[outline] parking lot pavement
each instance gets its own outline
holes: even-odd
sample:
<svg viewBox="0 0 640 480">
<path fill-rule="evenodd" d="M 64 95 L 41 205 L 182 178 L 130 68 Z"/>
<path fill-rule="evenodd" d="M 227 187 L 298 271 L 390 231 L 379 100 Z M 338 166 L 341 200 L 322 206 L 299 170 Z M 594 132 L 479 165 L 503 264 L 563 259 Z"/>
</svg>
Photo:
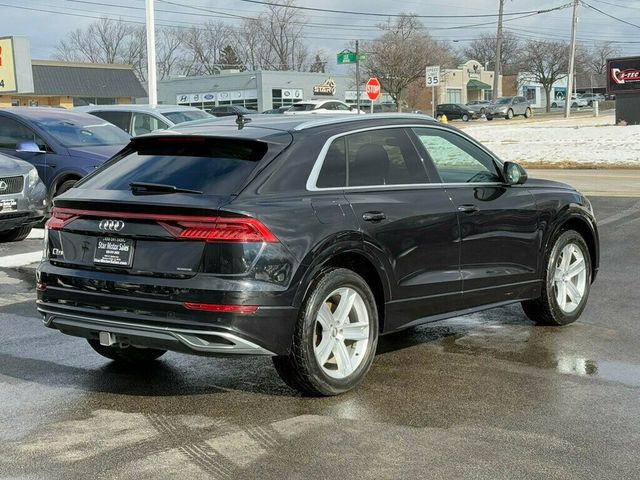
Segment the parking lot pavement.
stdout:
<svg viewBox="0 0 640 480">
<path fill-rule="evenodd" d="M 482 478 L 638 479 L 638 445 L 640 441 L 640 362 L 637 287 L 640 270 L 640 208 L 637 198 L 593 197 L 593 202 L 601 227 L 602 250 L 601 269 L 585 313 L 578 322 L 565 328 L 537 327 L 527 321 L 517 305 L 416 328 L 382 338 L 372 369 L 362 386 L 342 396 L 322 399 L 302 397 L 282 384 L 268 359 L 251 357 L 235 359 L 194 357 L 168 353 L 152 370 L 119 367 L 94 354 L 85 342 L 44 328 L 35 311 L 32 272 L 8 267 L 0 270 L 0 478 L 103 479 L 214 478 L 307 479 L 339 476 L 359 478 Z M 19 247 L 4 249 L 2 256 Z"/>
</svg>

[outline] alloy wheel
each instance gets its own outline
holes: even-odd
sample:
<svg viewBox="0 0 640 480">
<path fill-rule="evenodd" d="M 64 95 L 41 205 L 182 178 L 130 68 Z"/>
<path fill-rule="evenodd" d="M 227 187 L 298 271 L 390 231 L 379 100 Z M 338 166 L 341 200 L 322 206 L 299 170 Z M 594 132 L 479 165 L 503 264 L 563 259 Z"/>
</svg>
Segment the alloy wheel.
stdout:
<svg viewBox="0 0 640 480">
<path fill-rule="evenodd" d="M 574 243 L 569 243 L 562 249 L 555 262 L 555 266 L 553 280 L 553 287 L 555 298 L 559 308 L 565 313 L 571 313 L 579 307 L 586 290 L 587 275 L 586 264 L 583 251 Z"/>
<path fill-rule="evenodd" d="M 326 297 L 317 314 L 314 332 L 314 353 L 318 364 L 326 375 L 336 379 L 343 379 L 348 377 L 357 369 L 364 359 L 369 342 L 370 318 L 363 297 L 354 289 L 347 287 L 343 287 L 335 290 Z"/>
</svg>

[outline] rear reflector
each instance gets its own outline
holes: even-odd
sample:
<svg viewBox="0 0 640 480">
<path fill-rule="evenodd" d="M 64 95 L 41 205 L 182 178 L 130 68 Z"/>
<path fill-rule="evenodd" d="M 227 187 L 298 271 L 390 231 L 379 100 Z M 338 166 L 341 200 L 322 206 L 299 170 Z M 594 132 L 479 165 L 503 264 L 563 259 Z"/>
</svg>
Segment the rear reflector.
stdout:
<svg viewBox="0 0 640 480">
<path fill-rule="evenodd" d="M 79 216 L 77 213 L 70 211 L 54 208 L 50 217 L 45 224 L 45 228 L 51 230 L 61 230 L 67 224 Z"/>
<path fill-rule="evenodd" d="M 213 304 L 191 303 L 183 303 L 184 307 L 190 310 L 194 310 L 214 312 L 230 313 L 251 314 L 255 313 L 258 308 L 257 306 L 237 305 L 223 305 Z"/>
</svg>

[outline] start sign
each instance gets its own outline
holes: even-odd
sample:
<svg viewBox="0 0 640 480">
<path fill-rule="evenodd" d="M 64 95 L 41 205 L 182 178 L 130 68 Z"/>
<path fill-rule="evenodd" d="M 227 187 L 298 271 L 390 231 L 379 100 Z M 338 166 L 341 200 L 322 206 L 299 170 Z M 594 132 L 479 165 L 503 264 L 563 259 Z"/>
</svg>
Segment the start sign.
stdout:
<svg viewBox="0 0 640 480">
<path fill-rule="evenodd" d="M 33 88 L 32 66 L 31 62 L 29 40 L 23 37 L 2 37 L 0 40 L 0 94 L 11 93 L 33 93 Z"/>
<path fill-rule="evenodd" d="M 377 78 L 374 77 L 369 79 L 366 85 L 366 93 L 368 97 L 371 101 L 376 101 L 379 97 L 381 93 L 381 86 Z"/>
</svg>

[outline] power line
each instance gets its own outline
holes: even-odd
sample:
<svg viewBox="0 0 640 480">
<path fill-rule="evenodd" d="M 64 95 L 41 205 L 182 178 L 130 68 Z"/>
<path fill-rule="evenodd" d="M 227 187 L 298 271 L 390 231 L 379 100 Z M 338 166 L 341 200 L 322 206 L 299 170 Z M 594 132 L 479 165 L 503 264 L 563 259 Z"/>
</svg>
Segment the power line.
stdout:
<svg viewBox="0 0 640 480">
<path fill-rule="evenodd" d="M 640 29 L 640 25 L 635 24 L 619 18 L 617 17 L 607 13 L 591 5 L 584 1 L 580 2 L 587 7 L 600 13 L 610 18 L 627 25 L 635 27 Z"/>
</svg>

